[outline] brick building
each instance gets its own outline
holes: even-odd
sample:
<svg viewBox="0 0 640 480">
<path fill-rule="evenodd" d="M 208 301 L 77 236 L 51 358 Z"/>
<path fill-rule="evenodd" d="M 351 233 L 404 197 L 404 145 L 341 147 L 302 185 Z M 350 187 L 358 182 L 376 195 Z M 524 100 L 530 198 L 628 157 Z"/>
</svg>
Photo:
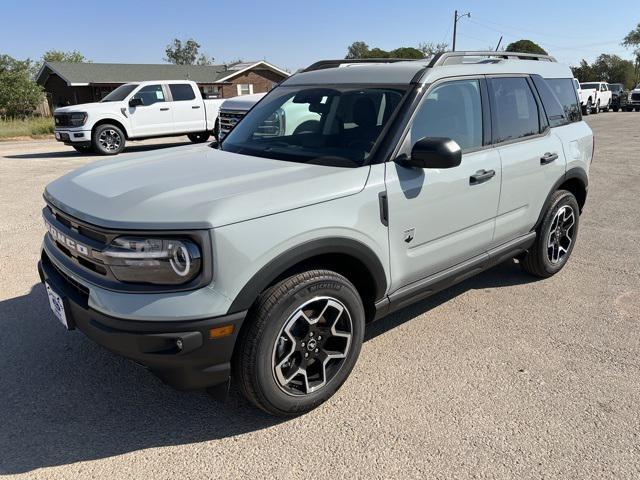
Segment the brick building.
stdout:
<svg viewBox="0 0 640 480">
<path fill-rule="evenodd" d="M 245 94 L 266 92 L 289 76 L 287 72 L 265 61 L 243 62 L 227 65 L 206 65 L 139 64 L 70 63 L 60 62 L 46 62 L 38 73 L 36 80 L 43 87 L 52 108 L 69 105 L 99 101 L 111 91 L 124 83 L 153 80 L 191 80 L 196 82 L 205 98 L 227 98 Z"/>
</svg>

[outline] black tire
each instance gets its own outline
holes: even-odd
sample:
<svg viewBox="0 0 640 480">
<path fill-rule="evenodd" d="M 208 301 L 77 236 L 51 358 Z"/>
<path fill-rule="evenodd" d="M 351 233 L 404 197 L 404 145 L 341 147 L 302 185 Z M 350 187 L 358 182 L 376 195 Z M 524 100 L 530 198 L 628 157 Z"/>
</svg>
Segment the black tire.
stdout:
<svg viewBox="0 0 640 480">
<path fill-rule="evenodd" d="M 364 336 L 365 316 L 361 299 L 355 287 L 343 276 L 329 270 L 313 270 L 294 275 L 274 285 L 262 293 L 250 310 L 237 342 L 232 365 L 233 377 L 243 395 L 255 405 L 270 414 L 278 416 L 294 416 L 312 410 L 330 398 L 346 380 L 358 358 Z M 316 381 L 311 374 L 304 383 L 301 376 L 291 376 L 292 380 L 283 385 L 277 378 L 279 373 L 288 376 L 304 365 L 312 372 L 314 366 L 322 369 L 326 382 L 323 386 L 317 385 L 315 391 L 307 392 L 305 386 Z M 303 306 L 309 318 L 313 319 L 316 311 L 322 310 L 321 306 L 328 298 L 345 308 L 341 313 L 324 314 L 317 323 L 312 324 L 298 315 Z M 344 357 L 337 362 L 332 359 L 323 364 L 321 355 L 326 355 L 325 348 L 333 340 L 345 341 L 338 346 L 328 346 L 327 351 L 342 349 Z M 351 338 L 349 342 L 331 326 L 327 329 L 328 324 L 338 325 L 339 321 L 349 321 Z M 314 328 L 317 342 L 311 346 Z M 323 319 L 334 315 L 338 315 L 334 321 Z M 294 338 L 293 329 L 302 338 Z M 279 353 L 285 352 L 284 358 L 278 358 Z M 292 324 L 287 333 L 283 329 Z M 309 330 L 305 333 L 299 333 L 304 328 Z M 295 391 L 296 382 L 300 390 Z M 334 368 L 329 378 L 330 368 Z"/>
<path fill-rule="evenodd" d="M 545 278 L 552 276 L 561 270 L 569 259 L 577 239 L 579 224 L 579 207 L 575 196 L 570 192 L 563 190 L 558 190 L 552 196 L 541 223 L 536 231 L 537 235 L 535 243 L 531 246 L 521 262 L 523 269 L 527 272 L 538 277 Z M 568 245 L 566 241 L 562 245 L 566 251 L 561 257 L 559 254 L 556 262 L 550 256 L 554 257 L 557 251 L 555 247 L 550 246 L 554 238 L 554 227 L 558 226 L 555 222 L 556 216 L 566 216 L 566 209 L 570 209 L 573 216 L 573 226 L 567 229 L 571 240 Z"/>
<path fill-rule="evenodd" d="M 210 136 L 210 132 L 200 132 L 196 133 L 191 133 L 187 135 L 189 139 L 192 143 L 202 143 L 206 142 L 209 138 Z"/>
<path fill-rule="evenodd" d="M 73 148 L 78 152 L 84 154 L 92 153 L 94 148 L 90 145 L 73 145 Z"/>
<path fill-rule="evenodd" d="M 603 112 L 609 112 L 610 108 L 610 102 L 611 104 L 610 100 L 607 104 L 607 106 L 603 108 Z"/>
<path fill-rule="evenodd" d="M 120 128 L 111 124 L 102 124 L 94 129 L 92 135 L 92 145 L 94 152 L 95 152 L 101 155 L 115 155 L 121 153 L 125 146 L 126 140 L 124 134 Z"/>
<path fill-rule="evenodd" d="M 640 108 L 636 107 L 634 110 L 637 112 L 640 112 Z"/>
<path fill-rule="evenodd" d="M 586 116 L 591 114 L 592 108 L 592 104 L 590 98 L 587 102 L 587 104 L 583 109 L 583 115 L 585 115 Z"/>
<path fill-rule="evenodd" d="M 596 103 L 595 108 L 594 106 L 593 112 L 594 114 L 598 114 L 600 111 L 600 102 L 599 99 Z"/>
<path fill-rule="evenodd" d="M 618 112 L 619 111 L 619 107 L 616 106 L 612 107 L 612 108 L 614 112 Z"/>
</svg>

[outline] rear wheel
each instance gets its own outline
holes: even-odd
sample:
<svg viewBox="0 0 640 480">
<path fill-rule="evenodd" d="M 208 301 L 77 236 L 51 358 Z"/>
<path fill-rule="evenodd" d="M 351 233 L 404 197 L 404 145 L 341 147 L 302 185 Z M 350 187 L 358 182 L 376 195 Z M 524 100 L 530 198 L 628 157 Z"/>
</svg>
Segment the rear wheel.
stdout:
<svg viewBox="0 0 640 480">
<path fill-rule="evenodd" d="M 592 105 L 591 99 L 588 99 L 586 106 L 583 109 L 583 115 L 591 115 Z"/>
<path fill-rule="evenodd" d="M 95 128 L 92 135 L 92 145 L 95 152 L 102 155 L 114 155 L 123 151 L 125 144 L 125 137 L 122 131 L 117 126 L 109 124 L 102 124 Z"/>
<path fill-rule="evenodd" d="M 189 139 L 192 143 L 202 143 L 207 141 L 210 136 L 210 132 L 200 132 L 198 133 L 191 133 L 187 135 Z"/>
<path fill-rule="evenodd" d="M 564 190 L 559 190 L 554 193 L 541 223 L 537 230 L 537 236 L 535 242 L 523 258 L 521 264 L 524 270 L 533 275 L 544 278 L 550 277 L 562 269 L 568 260 L 574 247 L 578 232 L 579 220 L 579 207 L 576 199 L 572 193 Z"/>
<path fill-rule="evenodd" d="M 600 100 L 597 100 L 595 108 L 593 109 L 593 113 L 596 114 L 598 114 L 600 111 Z"/>
<path fill-rule="evenodd" d="M 356 288 L 343 276 L 329 270 L 313 270 L 289 277 L 262 293 L 250 311 L 246 325 L 241 332 L 233 362 L 233 373 L 241 391 L 252 403 L 270 414 L 281 416 L 291 416 L 301 414 L 316 407 L 331 397 L 348 377 L 359 355 L 364 335 L 364 309 Z"/>
</svg>

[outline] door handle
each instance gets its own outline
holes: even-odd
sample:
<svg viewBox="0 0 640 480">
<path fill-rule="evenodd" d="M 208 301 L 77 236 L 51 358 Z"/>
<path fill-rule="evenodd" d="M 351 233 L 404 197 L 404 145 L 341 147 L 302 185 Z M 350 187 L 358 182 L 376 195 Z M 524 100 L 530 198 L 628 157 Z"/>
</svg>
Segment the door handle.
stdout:
<svg viewBox="0 0 640 480">
<path fill-rule="evenodd" d="M 484 169 L 476 172 L 475 174 L 471 175 L 469 181 L 470 185 L 475 185 L 483 183 L 491 179 L 495 174 L 495 170 L 484 170 Z"/>
<path fill-rule="evenodd" d="M 160 108 L 160 111 L 167 111 L 170 109 L 167 107 L 163 107 L 165 108 Z"/>
<path fill-rule="evenodd" d="M 190 107 L 193 109 L 198 109 L 201 107 L 198 105 Z"/>
<path fill-rule="evenodd" d="M 558 155 L 557 153 L 553 153 L 547 152 L 540 159 L 540 163 L 541 165 L 545 165 L 550 163 L 558 159 Z"/>
</svg>

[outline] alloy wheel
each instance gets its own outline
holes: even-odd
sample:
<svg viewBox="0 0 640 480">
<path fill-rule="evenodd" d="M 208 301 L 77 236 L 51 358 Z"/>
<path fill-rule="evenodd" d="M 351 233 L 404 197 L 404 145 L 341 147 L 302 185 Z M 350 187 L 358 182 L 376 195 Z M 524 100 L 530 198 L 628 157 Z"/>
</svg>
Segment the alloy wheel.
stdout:
<svg viewBox="0 0 640 480">
<path fill-rule="evenodd" d="M 99 138 L 99 142 L 103 149 L 107 151 L 115 151 L 119 149 L 121 145 L 122 141 L 120 134 L 116 130 L 112 129 L 105 129 L 100 133 Z"/>
<path fill-rule="evenodd" d="M 548 258 L 552 264 L 558 264 L 563 260 L 569 251 L 573 240 L 575 228 L 575 211 L 569 206 L 564 204 L 556 213 L 551 224 L 548 236 L 547 246 Z"/>
<path fill-rule="evenodd" d="M 310 394 L 322 388 L 333 379 L 345 362 L 352 344 L 353 326 L 351 315 L 343 303 L 333 297 L 315 297 L 297 308 L 284 324 L 274 344 L 272 359 L 272 371 L 278 387 L 287 394 L 297 396 Z"/>
</svg>

